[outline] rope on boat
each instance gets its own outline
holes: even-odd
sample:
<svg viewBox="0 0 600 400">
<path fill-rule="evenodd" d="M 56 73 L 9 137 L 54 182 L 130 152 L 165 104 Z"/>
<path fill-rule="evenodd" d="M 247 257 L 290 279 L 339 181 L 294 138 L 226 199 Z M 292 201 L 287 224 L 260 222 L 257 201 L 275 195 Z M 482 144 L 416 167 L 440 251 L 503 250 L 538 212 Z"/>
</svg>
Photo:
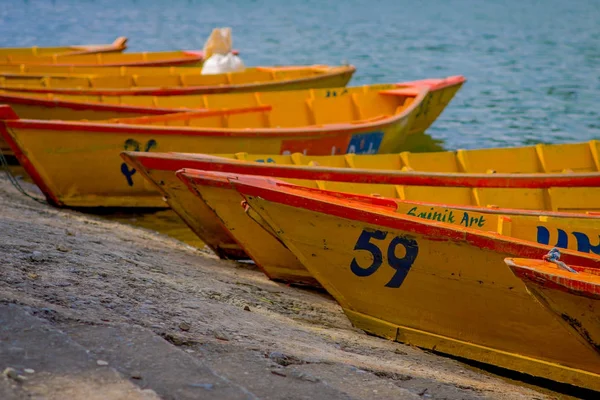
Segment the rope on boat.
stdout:
<svg viewBox="0 0 600 400">
<path fill-rule="evenodd" d="M 577 271 L 567 265 L 563 262 L 559 260 L 560 258 L 560 251 L 558 248 L 554 247 L 544 256 L 543 255 L 543 260 L 554 263 L 555 264 L 561 269 L 574 273 L 578 273 Z"/>
<path fill-rule="evenodd" d="M 9 181 L 19 192 L 28 197 L 41 204 L 48 205 L 47 201 L 43 200 L 31 195 L 25 191 L 18 181 L 18 179 L 14 176 L 10 170 L 8 162 L 2 151 L 0 147 L 0 163 L 5 170 Z"/>
</svg>

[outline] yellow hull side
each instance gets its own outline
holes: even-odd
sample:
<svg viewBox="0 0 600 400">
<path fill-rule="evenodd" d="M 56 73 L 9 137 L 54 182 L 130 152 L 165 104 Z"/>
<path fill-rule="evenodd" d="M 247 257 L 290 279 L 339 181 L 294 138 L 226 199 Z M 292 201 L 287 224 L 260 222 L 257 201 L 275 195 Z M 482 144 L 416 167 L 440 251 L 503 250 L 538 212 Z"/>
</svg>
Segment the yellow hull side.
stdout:
<svg viewBox="0 0 600 400">
<path fill-rule="evenodd" d="M 567 325 L 569 330 L 574 329 L 573 334 L 580 338 L 584 337 L 595 346 L 595 350 L 600 352 L 600 299 L 593 299 L 576 296 L 562 291 L 550 289 L 539 285 L 535 285 L 531 283 L 527 283 L 528 287 L 544 305 L 550 308 L 552 311 L 561 322 Z"/>
<path fill-rule="evenodd" d="M 36 182 L 40 187 L 45 185 L 52 196 L 51 201 L 58 205 L 77 207 L 166 207 L 155 188 L 139 175 L 130 170 L 120 157 L 120 152 L 124 150 L 156 151 L 161 152 L 229 153 L 241 150 L 258 153 L 279 153 L 286 138 L 274 134 L 253 137 L 201 136 L 190 136 L 181 134 L 155 135 L 149 129 L 143 133 L 111 133 L 74 130 L 49 130 L 9 128 L 9 133 L 27 159 L 29 176 L 39 175 L 42 182 Z M 379 151 L 388 152 L 407 135 L 406 125 L 394 124 L 383 129 L 384 138 Z M 326 144 L 332 135 L 325 134 L 323 139 Z M 310 138 L 294 138 L 304 143 Z M 345 135 L 334 135 L 341 138 Z M 32 174 L 31 168 L 37 172 Z M 310 139 L 314 142 L 320 139 Z"/>
<path fill-rule="evenodd" d="M 207 206 L 214 213 L 208 218 L 203 218 L 198 214 L 194 215 L 195 221 L 191 222 L 200 226 L 204 226 L 215 216 L 222 224 L 219 229 L 224 229 L 256 263 L 270 279 L 314 286 L 320 286 L 312 276 L 291 252 L 287 249 L 272 235 L 266 231 L 256 222 L 246 215 L 241 203 L 245 199 L 230 187 L 219 187 L 195 185 L 194 189 L 199 197 L 193 196 L 189 201 Z M 206 237 L 211 237 L 210 232 Z"/>
<path fill-rule="evenodd" d="M 437 240 L 427 235 L 414 234 L 328 215 L 267 201 L 257 197 L 246 196 L 251 208 L 261 217 L 322 285 L 339 302 L 355 325 L 377 335 L 539 376 L 600 391 L 600 355 L 570 335 L 566 335 L 566 330 L 529 295 L 524 284 L 511 273 L 503 261 L 509 254 L 482 249 L 460 240 Z M 397 271 L 391 268 L 385 251 L 396 237 L 418 242 L 418 255 L 401 287 L 386 287 Z M 386 232 L 384 240 L 376 241 L 383 253 L 382 268 L 369 276 L 359 277 L 350 271 L 354 259 L 364 269 L 375 261 L 367 251 L 352 251 L 362 233 L 378 231 Z M 394 257 L 401 258 L 405 256 L 399 248 Z"/>
<path fill-rule="evenodd" d="M 152 182 L 156 190 L 160 191 L 169 207 L 184 221 L 197 236 L 217 254 L 223 258 L 248 258 L 240 247 L 223 227 L 215 214 L 204 202 L 198 201 L 197 197 L 190 191 L 182 181 L 178 179 L 173 171 L 153 170 L 147 170 L 139 169 L 140 173 L 147 177 L 148 182 Z"/>
</svg>

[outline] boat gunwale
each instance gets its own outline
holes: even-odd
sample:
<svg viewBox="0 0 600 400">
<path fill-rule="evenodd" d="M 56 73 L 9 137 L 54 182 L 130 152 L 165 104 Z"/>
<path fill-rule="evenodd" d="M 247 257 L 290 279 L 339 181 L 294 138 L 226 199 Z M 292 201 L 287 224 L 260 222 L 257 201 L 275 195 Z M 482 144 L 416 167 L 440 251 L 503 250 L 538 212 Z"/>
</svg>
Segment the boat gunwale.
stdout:
<svg viewBox="0 0 600 400">
<path fill-rule="evenodd" d="M 212 174 L 215 176 L 221 176 L 236 177 L 241 175 L 248 179 L 252 179 L 254 177 L 267 178 L 269 182 L 278 187 L 282 187 L 293 192 L 307 192 L 319 196 L 338 199 L 345 199 L 353 201 L 357 201 L 363 204 L 382 206 L 390 209 L 396 211 L 401 204 L 411 205 L 425 207 L 434 207 L 449 208 L 462 211 L 480 212 L 481 213 L 505 216 L 509 218 L 513 216 L 539 216 L 557 218 L 568 218 L 586 220 L 596 220 L 600 221 L 600 215 L 571 213 L 554 211 L 517 209 L 507 208 L 491 208 L 480 206 L 456 205 L 449 203 L 439 203 L 426 201 L 406 200 L 381 196 L 372 196 L 348 192 L 340 192 L 333 190 L 307 187 L 283 181 L 275 177 L 270 176 L 268 177 L 237 172 L 216 171 L 207 169 L 199 169 L 187 167 L 183 167 L 179 169 L 164 169 L 160 171 L 170 171 L 176 174 L 187 174 L 190 179 L 204 180 L 205 174 Z M 141 162 L 135 162 L 130 163 L 146 171 L 150 170 Z M 131 158 L 122 157 L 128 163 Z M 223 187 L 223 185 L 217 185 Z"/>
<path fill-rule="evenodd" d="M 555 290 L 595 300 L 600 300 L 600 270 L 573 265 L 569 266 L 578 272 L 574 273 L 560 269 L 553 264 L 539 260 L 535 260 L 524 258 L 507 257 L 504 261 L 514 274 L 520 279 L 542 287 L 546 289 Z M 579 279 L 582 275 L 585 279 L 586 275 L 591 276 L 593 281 Z M 532 261 L 539 262 L 540 265 L 530 265 Z M 554 268 L 549 268 L 549 263 Z"/>
</svg>

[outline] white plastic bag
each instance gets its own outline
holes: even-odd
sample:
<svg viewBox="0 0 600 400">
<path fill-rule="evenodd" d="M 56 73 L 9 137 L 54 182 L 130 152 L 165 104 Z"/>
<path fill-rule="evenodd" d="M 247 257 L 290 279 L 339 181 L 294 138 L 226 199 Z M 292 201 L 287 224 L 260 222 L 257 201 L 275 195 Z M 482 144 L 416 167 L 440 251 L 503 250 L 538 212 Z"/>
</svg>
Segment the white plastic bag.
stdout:
<svg viewBox="0 0 600 400">
<path fill-rule="evenodd" d="M 231 28 L 215 28 L 212 32 L 205 44 L 204 49 L 204 53 L 206 58 L 203 64 L 201 75 L 216 74 L 231 72 L 240 72 L 245 70 L 245 66 L 241 58 L 233 54 L 232 51 Z"/>
<path fill-rule="evenodd" d="M 232 53 L 229 53 L 225 55 L 215 54 L 203 63 L 201 75 L 216 74 L 231 72 L 241 72 L 245 70 L 245 66 L 241 59 L 237 56 Z"/>
</svg>

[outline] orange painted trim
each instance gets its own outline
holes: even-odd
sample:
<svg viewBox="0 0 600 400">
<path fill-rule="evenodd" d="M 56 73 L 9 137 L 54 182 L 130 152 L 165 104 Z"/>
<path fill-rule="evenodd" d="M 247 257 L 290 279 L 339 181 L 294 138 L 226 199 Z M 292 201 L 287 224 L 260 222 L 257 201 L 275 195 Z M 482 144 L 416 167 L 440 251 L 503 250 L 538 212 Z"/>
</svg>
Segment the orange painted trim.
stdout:
<svg viewBox="0 0 600 400">
<path fill-rule="evenodd" d="M 340 199 L 356 201 L 374 206 L 385 208 L 393 211 L 397 210 L 398 203 L 394 199 L 357 194 L 324 190 L 299 186 L 286 183 L 282 181 L 269 179 L 269 182 L 282 187 L 287 187 L 291 190 L 305 191 L 311 193 L 316 193 L 325 195 Z M 175 175 L 189 187 L 189 183 L 222 188 L 232 188 L 228 179 L 236 179 L 240 175 L 233 173 L 218 172 L 183 168 L 176 171 Z M 245 179 L 253 179 L 253 175 L 246 175 Z M 265 179 L 263 176 L 258 179 Z M 144 165 L 140 164 L 135 163 L 135 165 Z M 185 175 L 185 179 L 181 178 Z"/>
<path fill-rule="evenodd" d="M 537 286 L 595 300 L 600 300 L 600 270 L 568 265 L 578 272 L 576 273 L 570 272 L 558 269 L 554 264 L 539 260 L 506 258 L 505 262 L 516 276 Z"/>
</svg>

